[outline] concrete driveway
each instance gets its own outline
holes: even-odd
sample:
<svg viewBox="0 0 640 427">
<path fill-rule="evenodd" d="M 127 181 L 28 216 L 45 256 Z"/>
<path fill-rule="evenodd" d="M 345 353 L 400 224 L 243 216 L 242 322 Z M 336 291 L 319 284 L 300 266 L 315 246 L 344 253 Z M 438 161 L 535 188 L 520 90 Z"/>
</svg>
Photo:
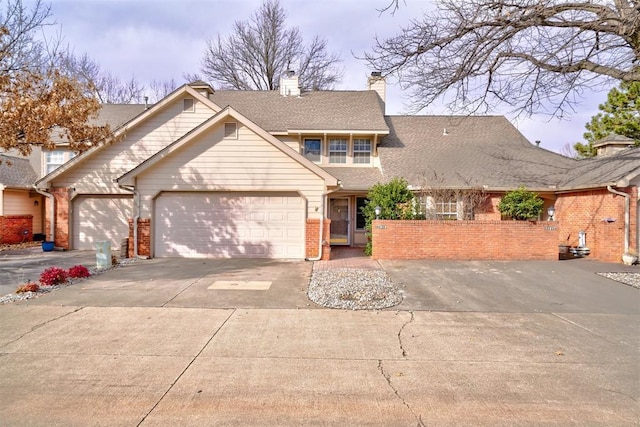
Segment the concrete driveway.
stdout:
<svg viewBox="0 0 640 427">
<path fill-rule="evenodd" d="M 304 297 L 311 262 L 172 260 L 139 261 L 34 300 L 0 306 L 0 417 L 5 425 L 394 425 L 638 425 L 640 389 L 640 290 L 594 275 L 594 271 L 618 269 L 624 266 L 586 262 L 479 263 L 381 262 L 405 293 L 405 302 L 391 310 L 355 312 L 319 309 Z"/>
</svg>

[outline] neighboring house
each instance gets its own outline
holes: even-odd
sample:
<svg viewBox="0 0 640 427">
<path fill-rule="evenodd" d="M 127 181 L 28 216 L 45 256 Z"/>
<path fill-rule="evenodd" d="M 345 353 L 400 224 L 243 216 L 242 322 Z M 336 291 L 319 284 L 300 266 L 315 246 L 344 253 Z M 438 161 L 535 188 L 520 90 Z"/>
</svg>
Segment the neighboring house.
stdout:
<svg viewBox="0 0 640 427">
<path fill-rule="evenodd" d="M 501 220 L 496 207 L 502 193 L 522 185 L 541 194 L 547 207 L 556 204 L 559 217 L 573 215 L 559 206 L 585 192 L 599 192 L 603 205 L 622 205 L 617 199 L 625 198 L 606 189 L 627 192 L 637 207 L 637 180 L 640 164 L 633 159 L 622 158 L 626 175 L 617 178 L 612 174 L 594 172 L 590 162 L 572 160 L 532 145 L 503 117 L 386 116 L 384 112 L 385 81 L 376 74 L 369 79 L 369 91 L 316 91 L 300 93 L 296 75 L 283 77 L 279 91 L 216 91 L 201 81 L 178 89 L 117 128 L 117 142 L 98 145 L 62 165 L 36 182 L 39 189 L 48 193 L 47 228 L 54 233 L 57 246 L 75 249 L 93 249 L 96 241 L 107 240 L 116 248 L 122 238 L 129 237 L 132 256 L 319 258 L 328 256 L 328 245 L 364 245 L 367 239 L 360 207 L 365 203 L 368 189 L 374 184 L 401 175 L 416 189 L 435 185 L 447 188 L 482 188 L 490 197 L 490 203 L 476 213 L 476 218 Z M 465 207 L 457 200 L 442 202 L 437 211 L 441 219 L 462 218 Z M 577 244 L 577 229 L 561 230 L 562 243 Z M 583 184 L 584 175 L 578 172 L 583 167 L 596 175 Z M 637 245 L 637 222 L 633 224 L 634 235 L 630 244 Z M 573 227 L 588 227 L 589 223 L 567 221 Z M 602 215 L 591 211 L 592 221 Z M 615 212 L 618 225 L 625 220 Z"/>
<path fill-rule="evenodd" d="M 42 196 L 34 190 L 33 185 L 38 176 L 27 159 L 0 154 L 0 244 L 13 244 L 32 240 L 34 234 L 42 233 L 44 229 L 42 212 L 43 203 Z"/>
</svg>

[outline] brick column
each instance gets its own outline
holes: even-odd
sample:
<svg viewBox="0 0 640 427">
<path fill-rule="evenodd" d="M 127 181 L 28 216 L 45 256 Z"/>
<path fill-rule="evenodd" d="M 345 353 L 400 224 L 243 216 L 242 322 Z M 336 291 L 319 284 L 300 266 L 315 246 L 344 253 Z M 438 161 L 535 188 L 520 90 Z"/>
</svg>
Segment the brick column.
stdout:
<svg viewBox="0 0 640 427">
<path fill-rule="evenodd" d="M 151 222 L 150 218 L 138 218 L 138 255 L 150 257 L 150 236 Z M 129 218 L 128 255 L 131 259 L 134 255 L 134 240 L 133 219 Z"/>
<path fill-rule="evenodd" d="M 320 227 L 320 219 L 307 219 L 306 224 L 306 252 L 305 254 L 306 258 L 316 258 L 318 255 L 318 250 Z M 325 218 L 324 222 L 323 233 L 323 247 L 322 260 L 329 260 L 331 249 L 329 241 L 331 220 Z"/>
<path fill-rule="evenodd" d="M 69 188 L 63 187 L 59 188 L 52 188 L 49 192 L 54 195 L 55 205 L 55 223 L 54 238 L 55 246 L 70 250 L 69 238 L 69 223 L 70 193 Z M 50 199 L 46 197 L 46 229 L 47 235 L 49 235 L 50 227 Z"/>
</svg>

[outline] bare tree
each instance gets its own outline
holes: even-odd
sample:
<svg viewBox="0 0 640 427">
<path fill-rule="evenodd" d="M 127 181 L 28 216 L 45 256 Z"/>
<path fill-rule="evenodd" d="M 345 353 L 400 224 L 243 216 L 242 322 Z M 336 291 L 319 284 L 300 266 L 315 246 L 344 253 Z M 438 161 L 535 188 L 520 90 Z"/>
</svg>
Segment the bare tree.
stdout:
<svg viewBox="0 0 640 427">
<path fill-rule="evenodd" d="M 207 42 L 207 46 L 202 63 L 202 72 L 213 84 L 223 88 L 246 90 L 272 90 L 278 88 L 279 78 L 289 70 L 295 70 L 298 74 L 303 89 L 330 89 L 341 79 L 341 72 L 339 66 L 340 60 L 338 56 L 327 51 L 327 41 L 316 36 L 309 45 L 305 45 L 298 27 L 286 28 L 286 14 L 278 0 L 265 0 L 257 11 L 246 21 L 235 21 L 232 34 L 225 38 L 220 36 Z"/>
<path fill-rule="evenodd" d="M 443 96 L 454 110 L 485 112 L 500 104 L 508 105 L 521 114 L 544 113 L 559 116 L 571 111 L 584 90 L 599 84 L 611 85 L 612 81 L 640 81 L 640 3 L 634 0 L 516 0 L 440 0 L 435 11 L 414 20 L 396 36 L 385 40 L 377 39 L 375 47 L 363 56 L 372 68 L 397 77 L 404 88 L 410 90 L 413 110 L 417 112 Z M 388 8 L 399 8 L 398 0 L 393 0 Z"/>
<path fill-rule="evenodd" d="M 162 99 L 175 90 L 178 86 L 177 82 L 172 78 L 169 80 L 163 81 L 157 80 L 153 80 L 149 85 L 149 91 L 148 91 L 151 102 L 156 102 Z"/>
<path fill-rule="evenodd" d="M 39 30 L 50 23 L 50 9 L 38 1 L 28 10 L 20 0 L 8 0 L 0 5 L 0 115 L 0 150 L 14 150 L 26 156 L 35 144 L 50 149 L 55 148 L 55 140 L 59 138 L 65 139 L 73 150 L 82 151 L 112 135 L 108 126 L 102 127 L 91 126 L 86 123 L 88 119 L 95 116 L 99 109 L 99 102 L 94 98 L 85 96 L 89 88 L 76 80 L 62 74 L 54 66 L 50 52 L 47 47 L 57 46 L 56 40 L 48 40 L 42 37 Z"/>
<path fill-rule="evenodd" d="M 77 56 L 69 49 L 58 55 L 58 66 L 70 77 L 85 83 L 89 90 L 87 95 L 96 97 L 100 103 L 117 104 L 125 104 L 137 102 L 142 102 L 145 89 L 144 85 L 137 81 L 134 76 L 127 80 L 122 80 L 107 70 L 103 70 L 98 62 L 85 54 Z"/>
<path fill-rule="evenodd" d="M 430 176 L 425 172 L 422 177 L 420 186 L 416 191 L 416 195 L 420 203 L 421 207 L 420 214 L 424 207 L 424 217 L 427 219 L 458 219 L 471 220 L 475 219 L 475 215 L 485 208 L 489 196 L 484 188 L 480 185 L 476 184 L 472 184 L 465 180 L 467 184 L 464 188 L 452 188 L 446 185 L 444 177 L 434 172 Z M 452 210 L 447 210 L 446 207 L 451 204 L 456 208 Z"/>
</svg>

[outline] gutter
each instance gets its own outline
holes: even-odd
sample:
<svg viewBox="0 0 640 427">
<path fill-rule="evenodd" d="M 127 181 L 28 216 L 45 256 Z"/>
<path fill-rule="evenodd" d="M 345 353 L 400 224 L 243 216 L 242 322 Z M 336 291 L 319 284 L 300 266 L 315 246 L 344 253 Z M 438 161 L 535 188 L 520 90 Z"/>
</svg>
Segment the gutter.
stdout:
<svg viewBox="0 0 640 427">
<path fill-rule="evenodd" d="M 630 241 L 630 195 L 626 193 L 614 190 L 610 185 L 606 187 L 610 193 L 615 194 L 621 196 L 625 198 L 625 206 L 624 229 L 624 253 L 627 253 L 629 251 Z"/>
<path fill-rule="evenodd" d="M 318 256 L 311 258 L 306 258 L 307 261 L 318 261 L 322 259 L 323 253 L 323 244 L 324 240 L 323 237 L 324 229 L 325 211 L 327 196 L 331 193 L 338 191 L 342 188 L 342 183 L 338 180 L 339 187 L 333 190 L 324 192 L 321 199 L 321 216 L 320 220 Z"/>
<path fill-rule="evenodd" d="M 33 185 L 34 190 L 38 193 L 48 198 L 50 202 L 50 239 L 47 241 L 54 242 L 55 240 L 55 200 L 54 195 L 49 192 L 40 189 L 35 185 Z"/>
</svg>

